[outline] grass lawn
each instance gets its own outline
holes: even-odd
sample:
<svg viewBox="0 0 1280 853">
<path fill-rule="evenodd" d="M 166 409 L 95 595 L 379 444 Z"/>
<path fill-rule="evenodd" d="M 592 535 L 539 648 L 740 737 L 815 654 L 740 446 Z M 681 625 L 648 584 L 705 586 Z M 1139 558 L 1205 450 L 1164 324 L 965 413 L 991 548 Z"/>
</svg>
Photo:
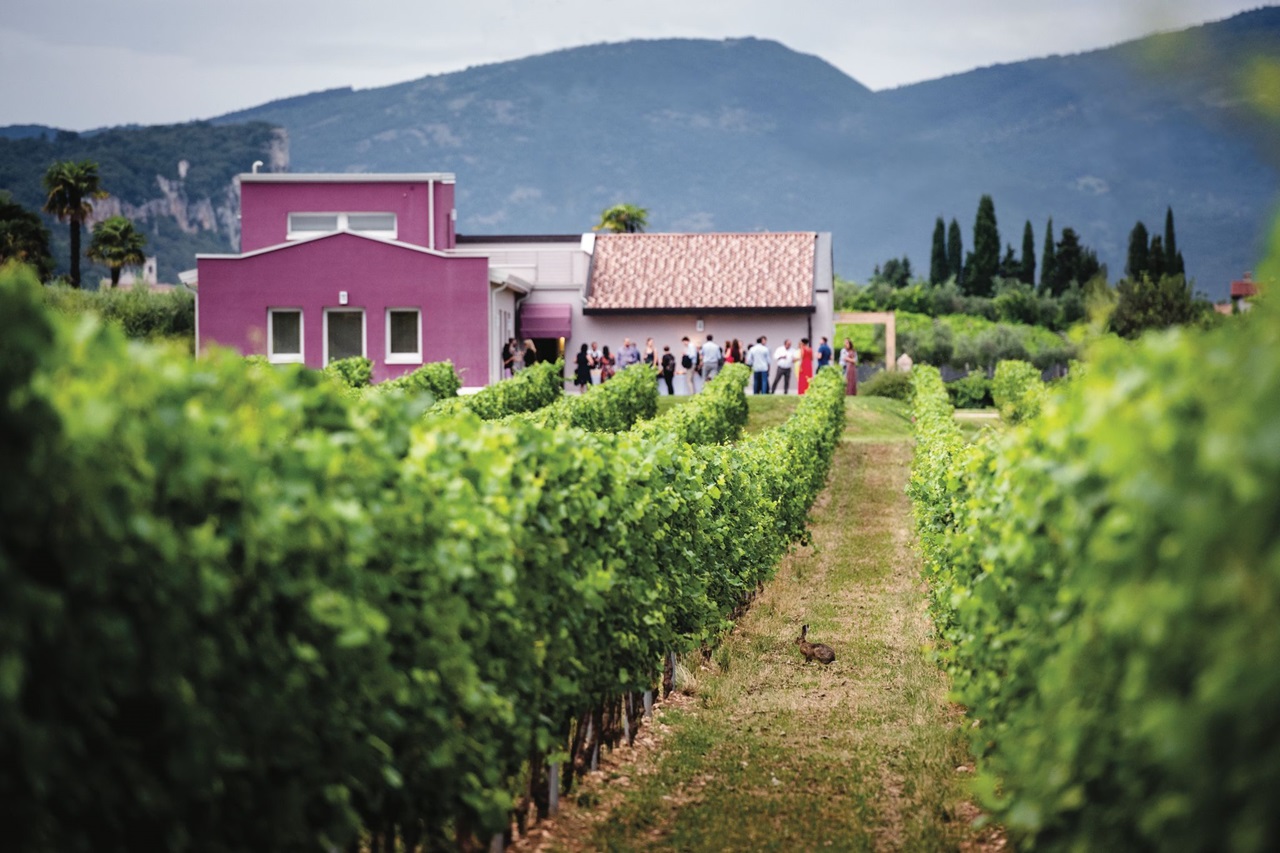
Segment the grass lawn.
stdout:
<svg viewBox="0 0 1280 853">
<path fill-rule="evenodd" d="M 518 849 L 639 851 L 644 850 L 918 850 L 979 849 L 1002 842 L 993 829 L 981 833 L 970 826 L 979 813 L 967 800 L 969 760 L 960 728 L 961 716 L 946 700 L 947 683 L 928 656 L 929 631 L 917 558 L 911 547 L 910 509 L 904 491 L 912 449 L 908 409 L 896 400 L 849 397 L 849 421 L 829 481 L 812 514 L 814 545 L 794 552 L 732 632 L 705 661 L 699 654 L 684 662 L 691 675 L 687 688 L 662 704 L 654 723 L 644 727 L 636 749 L 620 748 L 599 771 L 576 788 L 564 813 Z M 780 422 L 799 400 L 795 397 L 752 397 L 750 430 Z M 837 660 L 829 666 L 805 662 L 793 641 L 806 622 L 813 640 L 833 645 Z"/>
</svg>

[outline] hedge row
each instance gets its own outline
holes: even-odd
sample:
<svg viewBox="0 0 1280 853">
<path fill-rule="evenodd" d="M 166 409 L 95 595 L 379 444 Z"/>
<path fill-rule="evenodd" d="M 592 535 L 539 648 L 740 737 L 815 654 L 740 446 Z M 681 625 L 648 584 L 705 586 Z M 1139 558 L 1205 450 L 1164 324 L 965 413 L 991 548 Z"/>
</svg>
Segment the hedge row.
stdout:
<svg viewBox="0 0 1280 853">
<path fill-rule="evenodd" d="M 637 364 L 621 370 L 609 381 L 592 386 L 582 394 L 560 397 L 556 402 L 519 415 L 530 423 L 548 428 L 572 427 L 598 432 L 619 432 L 627 430 L 639 421 L 653 418 L 656 413 L 658 392 L 655 371 L 646 365 Z M 557 373 L 557 382 L 563 383 L 562 375 Z"/>
<path fill-rule="evenodd" d="M 484 420 L 493 420 L 517 413 L 534 411 L 554 403 L 562 398 L 564 385 L 563 361 L 550 362 L 539 362 L 518 372 L 514 376 L 485 387 L 474 394 L 459 398 L 457 402 L 446 405 L 449 411 L 464 409 L 471 411 Z"/>
<path fill-rule="evenodd" d="M 1112 340 L 1095 346 L 1085 370 L 1046 398 L 1039 416 L 970 448 L 945 424 L 945 396 L 933 374 L 918 373 L 915 409 L 919 443 L 911 487 L 942 648 L 956 696 L 980 725 L 972 729 L 980 793 L 1019 845 L 1047 849 L 1271 850 L 1280 845 L 1280 740 L 1273 719 L 1280 702 L 1280 447 L 1280 322 L 1269 305 L 1215 331 L 1168 331 L 1131 345 Z"/>
<path fill-rule="evenodd" d="M 405 392 L 415 396 L 425 394 L 443 405 L 435 413 L 454 413 L 469 409 L 487 420 L 545 407 L 560 396 L 563 382 L 555 372 L 559 363 L 538 365 L 462 399 L 457 399 L 461 383 L 451 361 L 428 363 L 413 371 L 376 385 L 372 385 L 373 363 L 368 357 L 355 356 L 332 361 L 321 371 L 356 395 L 367 393 Z M 263 359 L 259 355 L 251 358 L 256 360 Z"/>
<path fill-rule="evenodd" d="M 750 368 L 741 364 L 731 364 L 725 366 L 701 392 L 682 403 L 669 408 L 662 416 L 639 423 L 636 427 L 637 434 L 643 437 L 666 434 L 692 444 L 714 444 L 736 441 L 747 423 L 749 411 L 744 389 L 750 381 Z"/>
<path fill-rule="evenodd" d="M 503 831 L 515 806 L 538 802 L 545 759 L 578 762 L 635 710 L 619 698 L 654 684 L 666 653 L 695 648 L 717 632 L 803 530 L 843 426 L 843 387 L 836 371 L 823 371 L 790 421 L 737 446 L 691 446 L 675 435 L 601 434 L 520 422 L 484 423 L 471 411 L 420 418 L 420 407 L 398 393 L 351 398 L 317 372 L 264 366 L 220 352 L 193 362 L 162 349 L 128 343 L 116 328 L 63 322 L 42 309 L 34 276 L 0 275 L 0 467 L 7 477 L 0 503 L 0 806 L 8 843 L 20 850 L 313 850 L 318 846 L 447 844 Z"/>
</svg>

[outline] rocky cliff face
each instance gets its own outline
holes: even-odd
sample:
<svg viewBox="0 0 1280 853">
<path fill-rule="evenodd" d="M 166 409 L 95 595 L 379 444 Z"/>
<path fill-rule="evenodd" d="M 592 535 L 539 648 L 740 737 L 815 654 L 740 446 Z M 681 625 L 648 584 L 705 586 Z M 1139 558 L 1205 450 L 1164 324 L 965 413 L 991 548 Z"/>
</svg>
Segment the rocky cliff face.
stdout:
<svg viewBox="0 0 1280 853">
<path fill-rule="evenodd" d="M 87 226 L 91 230 L 93 225 L 111 216 L 123 215 L 144 228 L 149 225 L 156 226 L 162 218 L 172 221 L 180 232 L 187 235 L 214 235 L 231 250 L 238 249 L 240 237 L 240 197 L 238 176 L 234 176 L 219 190 L 211 194 L 196 195 L 189 191 L 187 179 L 195 163 L 187 159 L 178 161 L 175 178 L 156 173 L 154 177 L 158 195 L 142 203 L 133 203 L 111 195 L 96 202 Z M 285 129 L 275 128 L 263 160 L 265 170 L 271 172 L 286 172 L 289 166 L 289 139 Z"/>
</svg>

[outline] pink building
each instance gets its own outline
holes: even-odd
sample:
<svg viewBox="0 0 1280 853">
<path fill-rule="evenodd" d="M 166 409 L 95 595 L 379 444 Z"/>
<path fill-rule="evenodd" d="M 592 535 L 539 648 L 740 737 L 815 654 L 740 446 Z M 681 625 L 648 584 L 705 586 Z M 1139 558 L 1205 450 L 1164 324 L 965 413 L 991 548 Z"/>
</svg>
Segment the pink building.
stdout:
<svg viewBox="0 0 1280 853">
<path fill-rule="evenodd" d="M 492 379 L 487 353 L 492 300 L 487 259 L 450 254 L 455 244 L 454 176 L 449 174 L 241 174 L 241 254 L 198 256 L 197 349 L 217 344 L 282 363 L 295 362 L 318 368 L 337 358 L 362 354 L 373 361 L 375 382 L 391 378 L 433 361 L 452 360 L 467 385 L 485 385 Z"/>
<path fill-rule="evenodd" d="M 624 338 L 678 347 L 682 338 L 749 341 L 766 334 L 772 342 L 834 336 L 832 247 L 829 233 L 669 234 L 456 237 L 455 178 L 450 174 L 253 174 L 241 175 L 241 253 L 197 256 L 197 351 L 215 344 L 317 369 L 338 358 L 363 354 L 374 362 L 374 381 L 384 381 L 435 361 L 452 360 L 465 387 L 481 387 L 504 377 L 500 354 L 504 341 L 514 336 L 532 340 L 541 358 L 555 359 L 591 340 L 618 350 Z"/>
</svg>

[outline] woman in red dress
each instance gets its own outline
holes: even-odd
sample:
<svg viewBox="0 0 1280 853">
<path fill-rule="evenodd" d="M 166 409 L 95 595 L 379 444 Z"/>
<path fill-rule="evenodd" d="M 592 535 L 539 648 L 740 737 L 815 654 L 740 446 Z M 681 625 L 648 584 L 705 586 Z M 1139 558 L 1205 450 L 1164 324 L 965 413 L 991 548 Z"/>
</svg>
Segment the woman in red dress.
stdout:
<svg viewBox="0 0 1280 853">
<path fill-rule="evenodd" d="M 804 395 L 813 376 L 813 358 L 814 352 L 807 338 L 800 338 L 800 354 L 798 374 L 798 395 Z"/>
</svg>

